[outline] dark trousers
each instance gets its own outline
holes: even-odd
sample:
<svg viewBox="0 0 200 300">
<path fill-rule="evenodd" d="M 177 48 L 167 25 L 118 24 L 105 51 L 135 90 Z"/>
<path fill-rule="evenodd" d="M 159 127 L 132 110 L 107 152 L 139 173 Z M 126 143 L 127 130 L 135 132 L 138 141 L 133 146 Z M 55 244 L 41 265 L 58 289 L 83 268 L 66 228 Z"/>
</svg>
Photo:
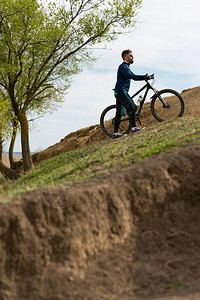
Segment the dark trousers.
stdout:
<svg viewBox="0 0 200 300">
<path fill-rule="evenodd" d="M 129 117 L 132 127 L 136 127 L 136 118 L 135 113 L 137 109 L 137 107 L 131 98 L 128 93 L 124 92 L 115 92 L 116 102 L 116 113 L 115 120 L 114 131 L 115 133 L 118 132 L 119 124 L 120 126 L 120 121 L 122 114 L 122 106 L 124 106 Z"/>
</svg>

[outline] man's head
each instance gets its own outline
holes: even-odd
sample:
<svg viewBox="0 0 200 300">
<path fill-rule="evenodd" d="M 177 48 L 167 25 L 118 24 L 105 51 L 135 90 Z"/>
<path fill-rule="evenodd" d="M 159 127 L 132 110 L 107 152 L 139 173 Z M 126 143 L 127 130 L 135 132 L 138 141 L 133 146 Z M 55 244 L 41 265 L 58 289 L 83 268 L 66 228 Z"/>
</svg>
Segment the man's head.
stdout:
<svg viewBox="0 0 200 300">
<path fill-rule="evenodd" d="M 125 50 L 124 50 L 121 55 L 123 60 L 126 62 L 130 63 L 128 64 L 133 64 L 134 60 L 132 51 L 129 49 Z"/>
</svg>

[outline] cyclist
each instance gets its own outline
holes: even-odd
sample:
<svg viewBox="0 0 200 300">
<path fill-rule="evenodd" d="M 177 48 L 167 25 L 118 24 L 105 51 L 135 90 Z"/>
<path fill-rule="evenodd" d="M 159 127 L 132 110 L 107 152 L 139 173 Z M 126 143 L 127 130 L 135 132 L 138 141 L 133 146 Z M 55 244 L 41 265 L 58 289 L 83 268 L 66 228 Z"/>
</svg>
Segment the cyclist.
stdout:
<svg viewBox="0 0 200 300">
<path fill-rule="evenodd" d="M 143 80 L 147 80 L 151 78 L 148 74 L 142 75 L 137 75 L 132 72 L 129 67 L 134 61 L 133 52 L 129 49 L 123 51 L 121 55 L 123 60 L 123 63 L 119 66 L 117 74 L 117 81 L 115 87 L 114 92 L 116 99 L 116 112 L 113 138 L 117 138 L 122 136 L 125 134 L 120 134 L 118 131 L 119 126 L 121 117 L 122 115 L 123 108 L 125 108 L 130 120 L 132 127 L 132 133 L 135 133 L 143 129 L 143 128 L 136 127 L 136 118 L 135 114 L 137 109 L 137 107 L 133 100 L 131 98 L 128 93 L 130 86 L 131 79 L 138 81 Z"/>
</svg>

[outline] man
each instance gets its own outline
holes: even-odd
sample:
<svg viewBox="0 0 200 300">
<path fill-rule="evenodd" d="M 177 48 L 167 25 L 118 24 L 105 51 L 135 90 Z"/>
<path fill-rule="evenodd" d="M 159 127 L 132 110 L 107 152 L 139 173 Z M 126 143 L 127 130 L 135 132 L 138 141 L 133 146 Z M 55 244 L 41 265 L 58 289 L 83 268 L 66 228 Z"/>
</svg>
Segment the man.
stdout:
<svg viewBox="0 0 200 300">
<path fill-rule="evenodd" d="M 123 134 L 119 133 L 118 130 L 122 113 L 121 112 L 123 107 L 125 107 L 131 123 L 132 129 L 132 133 L 138 132 L 139 131 L 143 129 L 143 128 L 136 127 L 136 118 L 135 114 L 136 110 L 136 106 L 132 99 L 131 98 L 128 93 L 130 86 L 131 79 L 139 81 L 140 80 L 147 80 L 151 78 L 148 74 L 144 75 L 137 75 L 132 72 L 129 67 L 134 61 L 134 59 L 132 51 L 128 49 L 129 50 L 124 50 L 121 55 L 123 60 L 123 63 L 119 66 L 117 76 L 117 81 L 115 87 L 116 107 L 117 105 L 116 112 L 114 130 L 113 138 L 117 138 L 123 136 Z"/>
</svg>

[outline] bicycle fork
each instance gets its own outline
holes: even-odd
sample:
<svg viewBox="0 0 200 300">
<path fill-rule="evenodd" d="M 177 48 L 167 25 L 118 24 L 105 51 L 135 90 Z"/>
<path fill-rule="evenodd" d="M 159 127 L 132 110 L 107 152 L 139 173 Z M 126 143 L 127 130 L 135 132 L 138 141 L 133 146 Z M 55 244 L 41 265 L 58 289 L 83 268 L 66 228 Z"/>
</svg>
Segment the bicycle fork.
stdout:
<svg viewBox="0 0 200 300">
<path fill-rule="evenodd" d="M 159 93 L 156 89 L 152 88 L 155 94 L 150 98 L 153 99 L 155 98 L 155 100 L 157 96 L 163 105 L 163 108 L 169 108 L 170 107 L 168 103 L 166 103 Z"/>
</svg>

